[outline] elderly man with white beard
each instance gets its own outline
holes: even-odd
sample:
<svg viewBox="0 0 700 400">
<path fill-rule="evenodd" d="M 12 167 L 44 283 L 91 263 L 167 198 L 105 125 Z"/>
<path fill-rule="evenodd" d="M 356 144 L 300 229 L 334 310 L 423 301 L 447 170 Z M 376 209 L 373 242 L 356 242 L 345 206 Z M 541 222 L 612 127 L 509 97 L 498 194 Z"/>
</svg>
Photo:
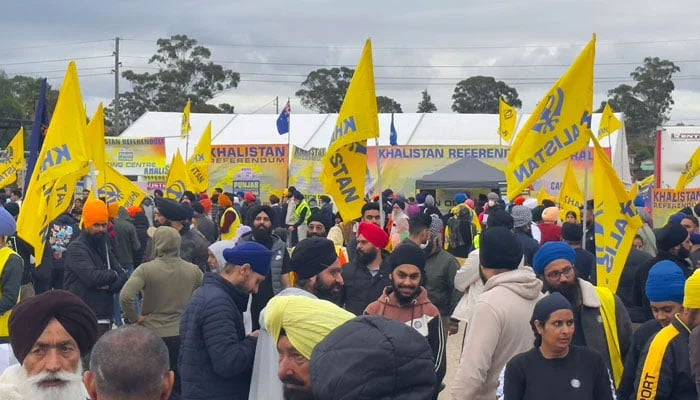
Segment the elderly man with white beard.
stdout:
<svg viewBox="0 0 700 400">
<path fill-rule="evenodd" d="M 5 370 L 0 377 L 0 399 L 7 400 L 86 400 L 88 395 L 82 380 L 83 370 L 80 357 L 89 353 L 97 338 L 97 319 L 92 310 L 77 296 L 69 292 L 61 290 L 53 290 L 22 301 L 14 309 L 9 322 L 10 343 L 15 356 L 20 363 Z"/>
</svg>

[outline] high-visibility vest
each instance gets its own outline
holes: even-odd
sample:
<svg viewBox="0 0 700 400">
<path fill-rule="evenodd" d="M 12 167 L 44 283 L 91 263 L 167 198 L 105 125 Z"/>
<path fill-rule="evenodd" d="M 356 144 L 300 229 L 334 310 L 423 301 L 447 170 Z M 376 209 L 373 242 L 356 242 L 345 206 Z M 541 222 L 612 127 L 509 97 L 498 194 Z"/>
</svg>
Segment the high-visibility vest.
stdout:
<svg viewBox="0 0 700 400">
<path fill-rule="evenodd" d="M 297 221 L 301 224 L 307 224 L 311 216 L 311 210 L 306 200 L 302 200 L 300 204 L 296 207 L 294 212 L 296 216 Z M 304 209 L 306 209 L 305 221 L 300 221 L 301 214 Z"/>
<path fill-rule="evenodd" d="M 220 229 L 223 228 L 225 221 L 225 216 L 229 213 L 234 213 L 236 217 L 234 221 L 231 225 L 227 233 L 221 232 L 221 240 L 233 240 L 236 236 L 238 230 L 241 225 L 241 219 L 239 213 L 232 207 L 228 207 L 221 216 L 220 225 Z"/>
<path fill-rule="evenodd" d="M 6 246 L 0 249 L 0 278 L 3 273 L 8 260 L 13 255 L 18 255 L 11 248 Z M 0 316 L 0 337 L 4 338 L 9 337 L 9 321 L 12 311 L 11 309 Z M 0 284 L 0 297 L 2 297 L 3 289 Z M 19 303 L 19 295 L 17 300 Z"/>
</svg>

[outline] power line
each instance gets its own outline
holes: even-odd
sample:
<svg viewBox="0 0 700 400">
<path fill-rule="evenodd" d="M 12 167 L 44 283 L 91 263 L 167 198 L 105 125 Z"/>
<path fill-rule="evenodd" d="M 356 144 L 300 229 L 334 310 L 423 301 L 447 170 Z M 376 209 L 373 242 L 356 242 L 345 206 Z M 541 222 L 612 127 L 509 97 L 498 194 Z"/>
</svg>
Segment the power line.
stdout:
<svg viewBox="0 0 700 400">
<path fill-rule="evenodd" d="M 64 69 L 51 70 L 37 71 L 19 72 L 5 71 L 6 73 L 16 75 L 28 75 L 48 73 L 53 73 L 64 72 L 66 71 L 65 67 Z M 109 66 L 102 66 L 100 67 L 83 67 L 79 68 L 79 71 L 96 70 L 110 68 Z"/>
<path fill-rule="evenodd" d="M 6 51 L 17 50 L 33 49 L 40 48 L 59 47 L 70 46 L 76 46 L 95 43 L 112 41 L 114 39 L 104 39 L 102 40 L 83 41 L 73 42 L 67 42 L 61 43 L 40 45 L 28 46 L 22 46 L 7 48 L 1 48 L 0 52 Z"/>
<path fill-rule="evenodd" d="M 28 61 L 20 62 L 4 63 L 0 63 L 0 66 L 25 65 L 32 64 L 50 63 L 57 62 L 68 62 L 76 60 L 98 59 L 103 58 L 111 58 L 114 56 L 110 55 L 93 56 L 79 57 L 66 58 L 62 59 L 42 60 Z"/>
</svg>

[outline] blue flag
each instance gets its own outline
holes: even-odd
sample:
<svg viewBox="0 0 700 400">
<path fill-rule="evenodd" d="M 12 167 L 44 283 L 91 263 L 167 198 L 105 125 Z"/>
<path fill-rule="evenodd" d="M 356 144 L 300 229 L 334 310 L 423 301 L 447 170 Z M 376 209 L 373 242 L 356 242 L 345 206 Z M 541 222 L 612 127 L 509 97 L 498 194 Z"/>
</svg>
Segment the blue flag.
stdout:
<svg viewBox="0 0 700 400">
<path fill-rule="evenodd" d="M 278 118 L 276 123 L 278 132 L 281 135 L 289 133 L 290 125 L 290 119 L 291 109 L 289 99 L 281 112 Z"/>
<path fill-rule="evenodd" d="M 49 124 L 49 119 L 46 99 L 47 91 L 47 79 L 41 79 L 40 94 L 35 112 L 35 116 L 29 140 L 29 157 L 27 163 L 27 169 L 25 178 L 24 189 L 25 193 L 30 181 L 35 165 L 43 144 L 45 136 L 45 134 Z"/>
<path fill-rule="evenodd" d="M 397 132 L 394 123 L 394 116 L 393 112 L 391 116 L 390 135 L 390 146 L 394 146 L 398 145 L 397 140 Z"/>
</svg>

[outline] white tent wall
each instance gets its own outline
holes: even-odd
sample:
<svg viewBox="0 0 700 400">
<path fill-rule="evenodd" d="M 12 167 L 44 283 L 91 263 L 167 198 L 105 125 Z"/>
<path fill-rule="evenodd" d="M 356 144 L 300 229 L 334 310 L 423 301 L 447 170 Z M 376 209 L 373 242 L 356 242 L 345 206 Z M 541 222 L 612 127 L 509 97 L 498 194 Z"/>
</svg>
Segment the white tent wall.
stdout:
<svg viewBox="0 0 700 400">
<path fill-rule="evenodd" d="M 302 148 L 327 147 L 337 119 L 337 114 L 292 114 L 290 118 L 290 136 L 277 134 L 276 125 L 277 114 L 205 114 L 191 113 L 191 129 L 189 141 L 189 153 L 191 154 L 208 122 L 212 122 L 212 145 L 276 144 L 290 144 Z M 432 113 L 428 114 L 406 113 L 396 113 L 393 118 L 398 137 L 398 145 L 427 146 L 454 146 L 499 145 L 498 126 L 498 115 L 484 114 Z M 171 112 L 147 112 L 122 133 L 121 137 L 128 138 L 155 137 L 166 137 L 166 156 L 169 161 L 178 149 L 185 155 L 185 139 L 180 138 L 181 113 Z M 610 142 L 613 165 L 624 182 L 630 184 L 632 180 L 629 165 L 628 148 L 623 130 L 618 130 L 600 143 L 606 148 Z M 379 146 L 389 146 L 391 114 L 379 114 L 380 139 Z M 592 115 L 592 130 L 596 136 L 602 114 L 597 113 Z M 520 114 L 518 124 L 518 130 L 530 115 Z M 624 123 L 624 116 L 618 112 L 617 117 Z M 370 141 L 367 146 L 374 146 L 374 141 Z"/>
</svg>

